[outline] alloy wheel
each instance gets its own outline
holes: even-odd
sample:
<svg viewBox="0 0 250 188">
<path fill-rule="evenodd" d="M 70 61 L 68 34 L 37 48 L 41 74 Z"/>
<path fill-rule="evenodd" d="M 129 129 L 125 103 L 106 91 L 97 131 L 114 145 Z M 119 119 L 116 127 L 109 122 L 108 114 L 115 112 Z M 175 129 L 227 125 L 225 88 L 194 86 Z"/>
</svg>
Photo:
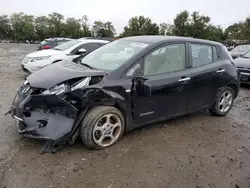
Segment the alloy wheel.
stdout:
<svg viewBox="0 0 250 188">
<path fill-rule="evenodd" d="M 96 123 L 93 130 L 93 139 L 96 144 L 102 147 L 107 147 L 113 144 L 119 137 L 121 133 L 122 128 L 122 124 L 120 119 L 117 115 L 113 114 L 106 114 L 100 118 Z"/>
</svg>

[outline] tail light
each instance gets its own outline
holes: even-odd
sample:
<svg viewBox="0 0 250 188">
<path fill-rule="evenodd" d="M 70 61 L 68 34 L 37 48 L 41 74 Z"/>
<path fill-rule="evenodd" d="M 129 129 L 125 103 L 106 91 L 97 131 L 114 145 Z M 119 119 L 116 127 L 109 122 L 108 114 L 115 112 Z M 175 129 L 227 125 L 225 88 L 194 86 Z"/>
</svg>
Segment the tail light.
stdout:
<svg viewBox="0 0 250 188">
<path fill-rule="evenodd" d="M 50 46 L 43 46 L 42 49 L 50 49 L 52 47 Z"/>
</svg>

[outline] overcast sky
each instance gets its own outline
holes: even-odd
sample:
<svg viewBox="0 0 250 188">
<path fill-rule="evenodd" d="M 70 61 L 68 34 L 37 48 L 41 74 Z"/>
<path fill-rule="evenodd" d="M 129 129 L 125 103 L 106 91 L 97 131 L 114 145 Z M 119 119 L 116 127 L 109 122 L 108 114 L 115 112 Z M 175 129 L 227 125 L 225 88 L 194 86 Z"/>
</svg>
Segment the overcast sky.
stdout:
<svg viewBox="0 0 250 188">
<path fill-rule="evenodd" d="M 198 11 L 203 14 L 211 17 L 211 21 L 213 24 L 220 25 L 224 28 L 233 23 L 244 19 L 250 16 L 250 0 L 121 0 L 67 0 L 0 0 L 0 14 L 11 14 L 14 12 L 23 12 L 27 14 L 32 14 L 37 16 L 42 15 L 46 15 L 52 12 L 58 12 L 62 14 L 66 17 L 74 17 L 79 18 L 83 15 L 88 15 L 91 25 L 95 20 L 112 21 L 118 33 L 120 33 L 131 17 L 142 15 L 152 18 L 153 21 L 159 23 L 163 22 L 172 23 L 176 14 L 183 10 L 188 10 L 189 12 Z"/>
</svg>

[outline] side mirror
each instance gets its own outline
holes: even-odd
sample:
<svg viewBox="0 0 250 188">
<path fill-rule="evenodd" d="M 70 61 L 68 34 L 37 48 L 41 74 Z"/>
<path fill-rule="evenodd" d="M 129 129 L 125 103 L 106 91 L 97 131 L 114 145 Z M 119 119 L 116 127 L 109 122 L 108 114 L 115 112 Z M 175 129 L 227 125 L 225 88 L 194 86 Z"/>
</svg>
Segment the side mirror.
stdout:
<svg viewBox="0 0 250 188">
<path fill-rule="evenodd" d="M 140 76 L 135 76 L 132 80 L 134 87 L 135 85 L 134 90 L 137 90 L 134 92 L 136 92 L 140 95 L 152 96 L 151 95 L 151 86 L 148 82 L 147 84 L 147 78 Z"/>
<path fill-rule="evenodd" d="M 77 56 L 79 53 L 79 55 L 83 54 L 87 52 L 86 49 L 82 48 L 81 48 L 76 52 Z"/>
</svg>

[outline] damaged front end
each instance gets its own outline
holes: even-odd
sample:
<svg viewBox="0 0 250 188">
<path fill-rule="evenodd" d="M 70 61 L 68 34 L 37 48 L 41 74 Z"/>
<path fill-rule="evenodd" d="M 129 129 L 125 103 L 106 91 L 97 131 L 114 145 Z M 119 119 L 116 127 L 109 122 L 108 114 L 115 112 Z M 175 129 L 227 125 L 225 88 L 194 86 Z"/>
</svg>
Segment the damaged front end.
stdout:
<svg viewBox="0 0 250 188">
<path fill-rule="evenodd" d="M 58 146 L 66 142 L 70 143 L 74 142 L 79 133 L 79 124 L 87 111 L 87 107 L 83 103 L 83 93 L 86 93 L 81 89 L 87 86 L 92 82 L 91 77 L 86 77 L 80 79 L 68 81 L 55 86 L 49 89 L 33 88 L 27 81 L 21 86 L 14 99 L 9 114 L 16 119 L 18 131 L 21 134 L 28 137 L 45 140 L 47 141 L 41 152 L 56 152 Z M 77 93 L 81 93 L 81 96 Z M 80 88 L 81 92 L 78 91 Z"/>
</svg>

